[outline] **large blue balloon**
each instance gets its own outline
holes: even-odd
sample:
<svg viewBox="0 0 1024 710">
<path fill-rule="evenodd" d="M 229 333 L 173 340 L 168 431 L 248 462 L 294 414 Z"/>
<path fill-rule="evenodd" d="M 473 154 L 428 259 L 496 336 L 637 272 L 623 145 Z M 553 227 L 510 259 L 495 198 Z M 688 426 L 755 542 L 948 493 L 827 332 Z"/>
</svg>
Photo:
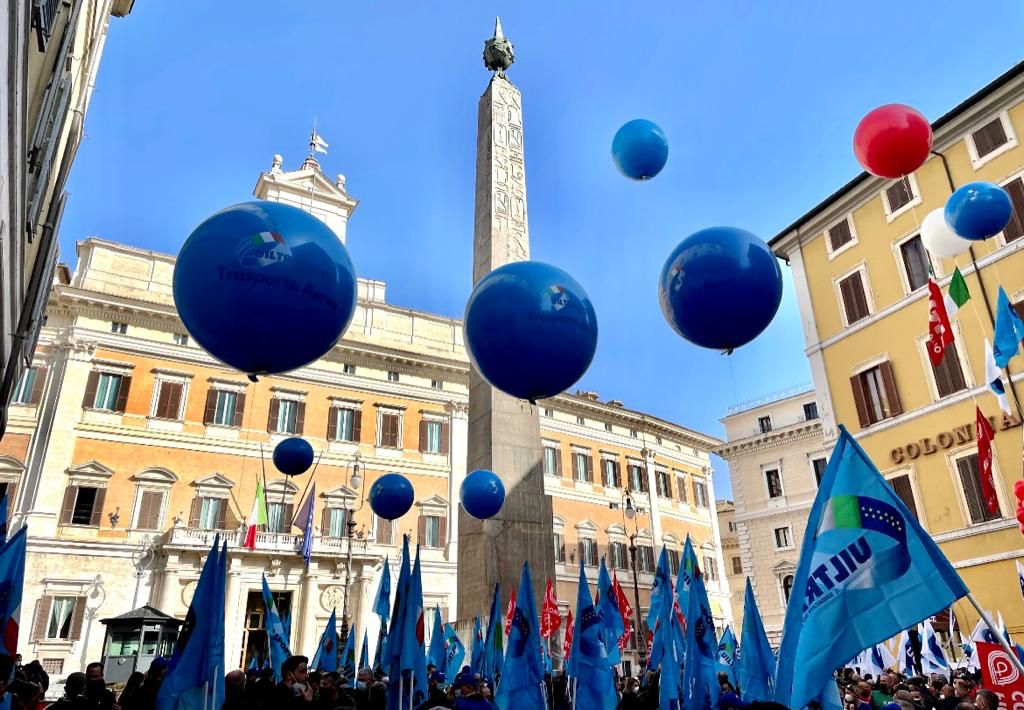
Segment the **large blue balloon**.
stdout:
<svg viewBox="0 0 1024 710">
<path fill-rule="evenodd" d="M 211 216 L 192 232 L 179 253 L 173 276 L 173 296 L 182 321 L 197 343 L 220 361 L 250 375 L 291 371 L 315 360 L 328 352 L 350 323 L 356 304 L 356 273 L 345 248 L 335 233 L 318 219 L 301 209 L 277 202 L 257 201 L 231 206 Z"/>
<path fill-rule="evenodd" d="M 756 236 L 744 230 L 731 227 L 713 227 L 696 232 L 685 239 L 672 251 L 662 270 L 659 281 L 659 299 L 664 316 L 673 329 L 684 338 L 702 347 L 720 350 L 731 350 L 752 341 L 769 325 L 777 311 L 782 297 L 782 273 L 776 258 L 767 245 Z"/>
<path fill-rule="evenodd" d="M 314 454 L 312 446 L 304 439 L 300 437 L 290 437 L 279 442 L 273 451 L 273 462 L 276 468 L 283 474 L 290 476 L 300 475 L 310 468 L 313 462 Z"/>
<path fill-rule="evenodd" d="M 487 470 L 476 470 L 467 475 L 460 487 L 460 497 L 463 507 L 468 514 L 478 519 L 486 519 L 495 515 L 502 507 L 505 496 L 505 489 L 501 480 L 494 472 Z"/>
<path fill-rule="evenodd" d="M 612 144 L 612 157 L 619 171 L 625 176 L 635 180 L 647 180 L 656 176 L 664 167 L 668 158 L 668 141 L 661 128 L 652 122 L 644 119 L 635 119 L 624 124 L 615 134 Z"/>
<path fill-rule="evenodd" d="M 984 240 L 1002 231 L 1012 218 L 1013 208 L 1009 194 L 1002 188 L 990 182 L 973 182 L 965 185 L 956 190 L 947 200 L 944 213 L 947 224 L 960 237 L 971 240 Z"/>
<path fill-rule="evenodd" d="M 376 480 L 369 491 L 368 498 L 371 508 L 376 515 L 384 519 L 393 520 L 401 517 L 412 507 L 414 496 L 414 490 L 412 484 L 406 477 L 396 473 L 388 473 Z"/>
<path fill-rule="evenodd" d="M 494 387 L 510 395 L 531 401 L 556 395 L 570 387 L 586 372 L 596 350 L 598 331 L 595 311 L 584 289 L 567 273 L 551 265 L 533 261 L 520 261 L 501 266 L 482 278 L 473 289 L 466 306 L 464 324 L 465 341 L 473 367 Z"/>
</svg>

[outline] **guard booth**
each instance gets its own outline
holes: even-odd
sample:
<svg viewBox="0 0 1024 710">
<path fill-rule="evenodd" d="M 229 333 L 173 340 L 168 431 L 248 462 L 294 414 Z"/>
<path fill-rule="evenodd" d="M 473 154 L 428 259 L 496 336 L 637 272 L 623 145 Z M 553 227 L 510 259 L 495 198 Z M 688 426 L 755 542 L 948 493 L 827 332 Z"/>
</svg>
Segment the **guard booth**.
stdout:
<svg viewBox="0 0 1024 710">
<path fill-rule="evenodd" d="M 169 657 L 172 653 L 179 629 L 184 622 L 147 605 L 121 615 L 100 620 L 106 627 L 102 662 L 106 681 L 111 684 L 124 683 L 134 671 L 146 672 L 155 658 L 159 656 Z"/>
</svg>

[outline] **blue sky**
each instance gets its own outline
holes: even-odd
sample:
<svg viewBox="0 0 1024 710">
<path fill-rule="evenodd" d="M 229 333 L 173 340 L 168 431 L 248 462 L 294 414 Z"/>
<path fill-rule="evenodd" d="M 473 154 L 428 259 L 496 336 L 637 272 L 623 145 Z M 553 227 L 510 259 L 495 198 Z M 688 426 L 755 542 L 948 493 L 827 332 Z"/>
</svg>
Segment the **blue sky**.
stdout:
<svg viewBox="0 0 1024 710">
<path fill-rule="evenodd" d="M 470 289 L 476 106 L 488 80 L 480 54 L 498 13 L 518 58 L 508 75 L 523 93 L 531 255 L 564 268 L 586 287 L 601 324 L 598 354 L 579 386 L 715 436 L 724 434 L 718 420 L 733 403 L 810 380 L 790 277 L 777 319 L 759 339 L 728 358 L 683 342 L 664 322 L 657 302 L 656 277 L 672 246 L 697 229 L 718 224 L 741 226 L 768 239 L 858 172 L 850 144 L 858 118 L 876 105 L 896 101 L 912 104 L 933 120 L 1019 60 L 1024 6 L 1017 1 L 992 0 L 970 11 L 961 3 L 861 1 L 856 3 L 786 2 L 489 2 L 383 3 L 179 0 L 136 4 L 129 18 L 113 19 L 82 145 L 69 181 L 70 199 L 60 236 L 65 261 L 74 262 L 74 243 L 90 234 L 174 254 L 201 219 L 224 206 L 249 199 L 258 174 L 281 152 L 288 170 L 301 164 L 314 116 L 331 150 L 321 161 L 327 175 L 346 174 L 350 193 L 361 201 L 349 227 L 349 248 L 360 275 L 387 281 L 389 302 L 460 318 Z M 670 163 L 655 181 L 638 185 L 618 176 L 610 160 L 610 141 L 619 125 L 638 116 L 660 123 L 670 140 Z M 721 461 L 715 477 L 718 498 L 731 492 Z"/>
</svg>

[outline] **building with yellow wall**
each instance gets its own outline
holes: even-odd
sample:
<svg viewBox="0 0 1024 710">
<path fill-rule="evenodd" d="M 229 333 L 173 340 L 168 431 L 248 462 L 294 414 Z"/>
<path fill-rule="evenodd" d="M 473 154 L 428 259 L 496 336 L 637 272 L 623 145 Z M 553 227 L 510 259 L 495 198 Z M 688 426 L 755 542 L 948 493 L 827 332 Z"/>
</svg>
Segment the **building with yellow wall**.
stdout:
<svg viewBox="0 0 1024 710">
<path fill-rule="evenodd" d="M 30 526 L 21 652 L 60 677 L 104 655 L 131 654 L 131 641 L 104 650 L 102 620 L 147 604 L 182 619 L 216 532 L 229 542 L 225 653 L 231 666 L 241 666 L 265 648 L 260 578 L 265 573 L 281 607 L 293 611 L 292 649 L 311 654 L 331 609 L 347 610 L 357 639 L 376 638 L 377 622 L 370 610 L 385 560 L 396 568 L 403 533 L 422 548 L 425 604 L 452 620 L 460 574 L 474 574 L 472 561 L 458 558 L 458 491 L 466 469 L 469 364 L 458 320 L 386 303 L 386 284 L 361 277 L 356 315 L 344 338 L 320 360 L 293 372 L 254 381 L 219 364 L 190 339 L 175 311 L 171 291 L 174 257 L 92 238 L 79 242 L 75 272 L 60 267 L 34 361 L 16 389 L 8 434 L 0 442 L 0 486 L 11 498 L 12 524 Z M 647 607 L 657 552 L 666 544 L 675 572 L 686 536 L 692 535 L 707 573 L 715 618 L 722 627 L 732 619 L 713 500 L 709 450 L 722 443 L 715 438 L 586 392 L 539 402 L 546 486 L 554 510 L 557 592 L 564 613 L 575 605 L 579 564 L 585 563 L 593 583 L 603 554 L 634 602 L 628 544 L 637 544 L 639 606 Z M 256 197 L 294 203 L 325 221 L 345 242 L 349 218 L 357 206 L 341 175 L 330 181 L 311 157 L 298 170 L 285 171 L 279 155 L 257 181 Z M 393 523 L 377 519 L 362 501 L 374 479 L 391 470 L 404 474 L 415 486 L 412 511 Z M 294 434 L 308 439 L 320 456 L 316 471 L 290 480 L 275 471 L 268 458 L 277 441 Z M 301 559 L 301 531 L 288 525 L 312 477 L 316 485 L 315 538 L 308 570 Z M 270 521 L 251 551 L 242 547 L 244 525 L 265 468 Z M 623 505 L 628 490 L 637 515 L 628 520 Z M 349 509 L 354 509 L 354 537 L 348 538 Z"/>
<path fill-rule="evenodd" d="M 1024 631 L 1024 607 L 1013 563 L 1024 555 L 1024 542 L 1015 519 L 1013 483 L 1022 477 L 1022 434 L 1019 405 L 1024 388 L 1024 358 L 1010 361 L 1012 416 L 1004 416 L 986 384 L 982 343 L 994 333 L 988 305 L 994 309 L 997 287 L 1002 285 L 1019 310 L 1024 299 L 1024 152 L 1024 64 L 1019 64 L 933 123 L 935 155 L 907 179 L 892 181 L 862 173 L 771 240 L 772 249 L 791 266 L 826 442 L 834 443 L 840 423 L 849 429 L 951 561 L 985 608 L 1001 611 L 1012 633 Z M 990 181 L 1004 186 L 1012 198 L 1014 214 L 1006 231 L 973 247 L 973 254 L 950 259 L 933 258 L 922 246 L 918 229 L 925 214 L 944 205 L 952 189 L 973 181 Z M 945 293 L 955 265 L 962 271 L 973 298 L 954 318 L 955 349 L 948 349 L 939 367 L 933 368 L 925 351 L 929 313 L 926 283 L 930 269 Z M 974 426 L 976 405 L 995 422 L 995 474 L 1000 510 L 994 517 L 981 506 Z M 961 629 L 972 626 L 978 617 L 965 601 L 955 606 Z"/>
</svg>

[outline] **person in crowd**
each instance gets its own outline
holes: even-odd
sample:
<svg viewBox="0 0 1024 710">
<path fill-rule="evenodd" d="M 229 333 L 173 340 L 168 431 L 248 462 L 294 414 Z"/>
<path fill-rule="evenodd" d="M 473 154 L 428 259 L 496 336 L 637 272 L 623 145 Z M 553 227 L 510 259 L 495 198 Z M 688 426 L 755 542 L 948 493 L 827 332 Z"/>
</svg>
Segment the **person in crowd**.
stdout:
<svg viewBox="0 0 1024 710">
<path fill-rule="evenodd" d="M 87 665 L 86 670 L 86 685 L 84 696 L 90 703 L 90 707 L 96 710 L 111 710 L 118 706 L 113 692 L 105 686 L 103 663 L 94 662 Z"/>
<path fill-rule="evenodd" d="M 458 684 L 459 695 L 454 704 L 454 710 L 494 710 L 494 706 L 484 695 L 480 690 L 486 684 L 478 684 L 471 676 L 463 676 Z"/>
<path fill-rule="evenodd" d="M 892 689 L 895 684 L 895 677 L 890 674 L 885 673 L 881 673 L 876 684 L 871 694 L 871 704 L 875 710 L 881 710 L 882 707 L 892 702 L 893 698 L 893 694 Z"/>
<path fill-rule="evenodd" d="M 140 671 L 134 671 L 130 676 L 124 687 L 118 697 L 118 704 L 123 708 L 127 708 L 131 707 L 132 698 L 142 685 L 146 675 Z"/>
<path fill-rule="evenodd" d="M 245 688 L 246 690 L 246 674 L 240 670 L 234 670 L 226 674 L 225 679 L 225 692 L 222 710 L 247 710 Z"/>
<path fill-rule="evenodd" d="M 162 657 L 157 657 L 152 662 L 140 687 L 132 693 L 127 704 L 122 702 L 122 710 L 156 710 L 156 699 L 163 681 L 168 665 L 168 660 Z"/>
<path fill-rule="evenodd" d="M 444 689 L 445 675 L 442 673 L 433 670 L 428 677 L 428 692 L 427 699 L 418 706 L 418 710 L 431 710 L 436 707 L 450 708 L 448 696 Z"/>
<path fill-rule="evenodd" d="M 366 710 L 385 710 L 387 706 L 387 687 L 385 683 L 381 681 L 375 681 L 370 687 L 368 692 Z"/>
<path fill-rule="evenodd" d="M 568 682 L 567 678 L 563 672 L 553 678 L 552 683 L 552 697 L 551 701 L 553 710 L 568 710 L 571 706 L 568 695 Z"/>
<path fill-rule="evenodd" d="M 275 686 L 272 696 L 269 700 L 269 707 L 275 710 L 306 710 L 312 707 L 313 693 L 308 684 L 308 658 L 304 656 L 294 655 L 288 657 L 282 664 L 281 669 L 282 681 Z"/>
<path fill-rule="evenodd" d="M 370 667 L 363 667 L 358 670 L 356 678 L 356 687 L 353 689 L 348 688 L 344 689 L 345 693 L 354 700 L 355 707 L 359 710 L 369 710 L 370 704 L 369 699 L 371 686 L 375 683 L 374 673 Z"/>
<path fill-rule="evenodd" d="M 975 696 L 975 705 L 978 710 L 997 710 L 1000 706 L 999 698 L 993 691 L 986 689 L 979 689 Z"/>
<path fill-rule="evenodd" d="M 620 701 L 617 710 L 641 710 L 641 700 L 638 692 L 639 688 L 639 684 L 636 678 L 626 676 L 623 680 L 623 686 Z"/>
<path fill-rule="evenodd" d="M 57 702 L 50 706 L 50 710 L 87 710 L 91 707 L 88 700 L 85 699 L 83 695 L 86 684 L 86 677 L 84 673 L 74 672 L 69 674 L 65 680 L 64 690 L 64 694 Z"/>
</svg>

